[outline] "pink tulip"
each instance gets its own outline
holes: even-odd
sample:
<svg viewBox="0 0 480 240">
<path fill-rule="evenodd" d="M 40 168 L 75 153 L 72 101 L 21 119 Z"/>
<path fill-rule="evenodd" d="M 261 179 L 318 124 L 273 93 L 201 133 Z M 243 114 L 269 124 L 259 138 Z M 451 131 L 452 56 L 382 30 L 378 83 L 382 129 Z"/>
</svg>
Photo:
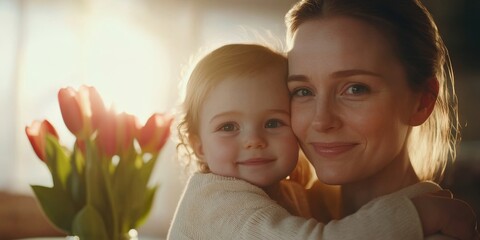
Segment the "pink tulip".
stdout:
<svg viewBox="0 0 480 240">
<path fill-rule="evenodd" d="M 36 154 L 41 160 L 45 162 L 47 161 L 46 154 L 46 135 L 50 135 L 58 139 L 58 135 L 55 129 L 51 123 L 46 120 L 40 121 L 35 121 L 29 126 L 25 127 L 26 134 Z"/>
<path fill-rule="evenodd" d="M 116 115 L 114 111 L 110 109 L 104 116 L 101 122 L 99 122 L 97 139 L 97 143 L 100 149 L 103 153 L 109 157 L 111 157 L 117 153 L 116 135 Z"/>
<path fill-rule="evenodd" d="M 79 102 L 77 99 L 77 93 L 73 88 L 67 87 L 69 88 L 63 88 L 59 90 L 58 95 L 59 105 L 61 110 L 62 116 L 66 125 L 70 132 L 71 132 L 75 135 L 79 135 L 83 129 L 84 125 L 84 118 L 82 110 Z"/>
<path fill-rule="evenodd" d="M 117 137 L 117 147 L 120 149 L 125 149 L 130 148 L 132 144 L 135 137 L 135 134 L 138 130 L 138 122 L 137 118 L 133 115 L 126 113 L 120 113 L 117 117 L 116 121 L 117 125 L 116 127 Z"/>
<path fill-rule="evenodd" d="M 83 139 L 87 138 L 98 128 L 99 124 L 105 113 L 105 108 L 102 99 L 94 87 L 86 86 L 81 86 L 78 91 L 76 91 L 70 87 L 60 89 L 58 93 L 58 97 L 61 113 L 67 128 L 76 136 Z"/>
<path fill-rule="evenodd" d="M 99 146 L 106 156 L 110 157 L 114 155 L 119 155 L 127 151 L 133 147 L 133 142 L 135 134 L 138 130 L 138 123 L 137 118 L 133 115 L 126 113 L 115 114 L 113 110 L 111 110 L 104 116 L 103 121 L 100 122 L 98 130 L 98 142 Z"/>
<path fill-rule="evenodd" d="M 170 134 L 170 128 L 173 118 L 164 114 L 156 113 L 151 116 L 147 121 L 145 125 L 140 130 L 137 137 L 138 142 L 143 152 L 155 154 L 159 152 L 165 143 L 168 138 Z"/>
<path fill-rule="evenodd" d="M 106 110 L 103 101 L 100 96 L 96 89 L 92 87 L 88 87 L 89 97 L 90 106 L 92 115 L 92 120 L 91 118 L 93 128 L 97 130 L 100 123 L 106 112 Z"/>
</svg>

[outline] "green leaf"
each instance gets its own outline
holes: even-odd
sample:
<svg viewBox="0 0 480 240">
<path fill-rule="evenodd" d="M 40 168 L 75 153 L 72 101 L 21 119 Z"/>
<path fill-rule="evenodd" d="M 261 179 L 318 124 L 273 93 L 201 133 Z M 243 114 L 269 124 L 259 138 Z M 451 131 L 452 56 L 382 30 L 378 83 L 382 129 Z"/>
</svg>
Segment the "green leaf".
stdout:
<svg viewBox="0 0 480 240">
<path fill-rule="evenodd" d="M 83 207 L 86 203 L 86 189 L 85 176 L 84 172 L 85 164 L 83 156 L 79 150 L 75 148 L 74 152 L 71 156 L 70 164 L 72 169 L 70 177 L 68 183 L 68 189 L 71 194 L 76 206 L 79 208 Z"/>
<path fill-rule="evenodd" d="M 138 158 L 137 153 L 131 150 L 126 156 L 122 156 L 114 172 L 112 184 L 112 194 L 115 202 L 114 206 L 118 211 L 118 220 L 119 228 L 123 231 L 128 231 L 131 224 L 130 213 L 132 206 L 132 201 L 135 201 L 139 196 L 134 193 L 135 180 L 137 180 L 136 176 L 138 171 L 136 168 L 135 159 Z"/>
<path fill-rule="evenodd" d="M 131 229 L 135 229 L 144 224 L 151 210 L 153 203 L 156 191 L 158 187 L 159 186 L 155 186 L 155 187 L 150 188 L 145 192 L 143 204 L 134 207 L 132 211 L 131 220 L 132 218 L 132 224 L 130 227 Z"/>
<path fill-rule="evenodd" d="M 50 135 L 47 135 L 46 148 L 47 160 L 48 158 L 47 164 L 50 170 L 52 177 L 53 182 L 56 187 L 66 188 L 68 179 L 71 172 L 71 166 L 65 149 L 61 146 L 56 138 Z"/>
<path fill-rule="evenodd" d="M 128 215 L 131 223 L 131 228 L 136 228 L 140 226 L 146 219 L 150 211 L 153 200 L 155 193 L 157 187 L 149 188 L 147 186 L 153 169 L 156 163 L 157 159 L 157 155 L 155 155 L 140 167 L 135 169 L 135 175 L 131 180 L 131 194 L 136 197 L 131 199 L 131 202 L 129 208 L 130 211 Z"/>
<path fill-rule="evenodd" d="M 115 213 L 112 207 L 112 199 L 108 184 L 110 184 L 108 180 L 110 176 L 108 176 L 108 171 L 106 171 L 108 165 L 108 161 L 100 156 L 96 147 L 91 141 L 87 141 L 86 144 L 85 170 L 86 192 L 86 200 L 87 204 L 93 206 L 103 218 L 104 223 L 111 232 L 109 234 L 116 233 L 117 229 L 117 225 L 115 223 Z"/>
<path fill-rule="evenodd" d="M 145 176 L 147 183 L 149 179 L 153 170 L 158 159 L 158 154 L 155 154 L 143 165 L 142 170 L 142 176 Z"/>
<path fill-rule="evenodd" d="M 72 227 L 73 229 L 73 235 L 77 236 L 81 239 L 94 240 L 108 240 L 109 238 L 107 233 L 105 224 L 101 216 L 97 210 L 92 206 L 87 204 L 76 216 L 73 221 Z"/>
<path fill-rule="evenodd" d="M 57 188 L 50 188 L 42 186 L 31 186 L 44 212 L 52 223 L 59 228 L 68 233 L 72 233 L 71 224 L 76 213 L 76 210 L 72 200 L 66 192 L 61 189 Z"/>
</svg>

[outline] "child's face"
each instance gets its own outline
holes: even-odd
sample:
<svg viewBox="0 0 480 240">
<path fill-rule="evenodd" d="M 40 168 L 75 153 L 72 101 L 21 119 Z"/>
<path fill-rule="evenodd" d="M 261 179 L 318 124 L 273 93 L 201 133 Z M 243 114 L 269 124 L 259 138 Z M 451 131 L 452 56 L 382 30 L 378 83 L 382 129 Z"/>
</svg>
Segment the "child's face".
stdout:
<svg viewBox="0 0 480 240">
<path fill-rule="evenodd" d="M 249 76 L 228 78 L 211 90 L 205 101 L 200 113 L 199 140 L 193 143 L 196 153 L 206 162 L 213 173 L 220 175 L 240 178 L 261 187 L 267 187 L 286 177 L 296 166 L 298 155 L 298 145 L 290 125 L 290 110 L 289 95 L 285 81 L 284 72 L 275 68 L 271 68 Z"/>
</svg>

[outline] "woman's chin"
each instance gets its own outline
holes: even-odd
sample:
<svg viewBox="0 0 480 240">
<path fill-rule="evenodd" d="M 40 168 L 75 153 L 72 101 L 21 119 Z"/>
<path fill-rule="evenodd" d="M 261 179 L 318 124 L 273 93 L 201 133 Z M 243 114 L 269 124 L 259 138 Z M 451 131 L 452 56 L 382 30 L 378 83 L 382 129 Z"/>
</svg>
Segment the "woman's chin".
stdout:
<svg viewBox="0 0 480 240">
<path fill-rule="evenodd" d="M 329 185 L 342 185 L 351 183 L 356 180 L 350 174 L 346 173 L 346 171 L 342 169 L 328 169 L 324 168 L 322 169 L 316 170 L 316 174 L 318 179 L 323 183 Z"/>
</svg>

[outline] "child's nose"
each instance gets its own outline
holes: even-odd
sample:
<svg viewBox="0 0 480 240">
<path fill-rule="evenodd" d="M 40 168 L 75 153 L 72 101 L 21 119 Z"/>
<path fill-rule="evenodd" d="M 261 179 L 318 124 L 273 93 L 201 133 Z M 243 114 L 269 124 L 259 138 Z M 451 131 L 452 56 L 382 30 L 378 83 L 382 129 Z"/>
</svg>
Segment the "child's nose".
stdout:
<svg viewBox="0 0 480 240">
<path fill-rule="evenodd" d="M 261 135 L 261 134 L 254 132 L 256 133 L 251 133 L 246 137 L 245 144 L 245 148 L 249 149 L 250 148 L 264 148 L 267 146 L 267 142 L 266 141 Z"/>
</svg>

